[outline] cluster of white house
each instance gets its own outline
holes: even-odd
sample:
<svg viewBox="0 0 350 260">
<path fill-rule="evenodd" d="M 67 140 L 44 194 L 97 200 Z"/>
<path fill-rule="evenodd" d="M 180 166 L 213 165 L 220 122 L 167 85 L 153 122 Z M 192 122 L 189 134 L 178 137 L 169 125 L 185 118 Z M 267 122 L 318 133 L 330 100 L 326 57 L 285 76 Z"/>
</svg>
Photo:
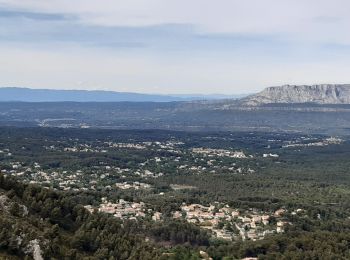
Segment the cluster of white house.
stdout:
<svg viewBox="0 0 350 260">
<path fill-rule="evenodd" d="M 288 144 L 282 146 L 283 148 L 296 147 L 303 147 L 320 146 L 324 146 L 341 144 L 341 143 L 345 141 L 339 138 L 331 137 L 323 140 L 312 142 L 305 142 L 306 139 L 302 139 L 300 142 L 299 140 L 295 141 L 288 142 Z"/>
<path fill-rule="evenodd" d="M 105 198 L 102 198 L 102 203 L 98 207 L 94 207 L 90 205 L 83 206 L 89 211 L 92 212 L 96 210 L 100 212 L 111 214 L 116 218 L 132 220 L 137 220 L 138 217 L 144 218 L 147 215 L 151 216 L 153 221 L 160 221 L 162 216 L 161 212 L 154 211 L 146 207 L 145 203 L 141 202 L 131 202 L 121 199 L 115 203 L 109 201 Z"/>
<path fill-rule="evenodd" d="M 180 211 L 173 212 L 173 217 L 177 219 L 182 218 L 186 219 L 188 222 L 196 224 L 203 228 L 210 230 L 218 238 L 229 240 L 240 238 L 244 240 L 247 239 L 255 240 L 264 238 L 268 234 L 284 232 L 284 228 L 288 223 L 281 220 L 285 211 L 284 209 L 280 209 L 273 213 L 260 212 L 253 210 L 243 212 L 236 209 L 231 208 L 227 205 L 223 207 L 219 207 L 216 205 L 205 206 L 198 204 L 191 204 L 189 205 L 183 204 Z M 277 219 L 277 224 L 271 225 L 270 220 L 271 216 Z M 232 230 L 232 226 L 234 226 L 235 231 Z M 231 224 L 231 229 L 227 226 Z"/>
<path fill-rule="evenodd" d="M 249 158 L 241 151 L 234 151 L 222 149 L 203 148 L 193 148 L 192 151 L 194 153 L 206 155 L 206 156 L 211 157 L 217 156 L 220 157 L 227 157 L 243 159 L 244 158 Z M 251 154 L 249 157 L 252 158 Z"/>
<path fill-rule="evenodd" d="M 131 189 L 139 190 L 140 189 L 150 189 L 151 187 L 151 185 L 150 184 L 138 182 L 137 181 L 135 182 L 127 183 L 129 182 L 117 183 L 115 184 L 117 188 L 124 190 Z"/>
</svg>

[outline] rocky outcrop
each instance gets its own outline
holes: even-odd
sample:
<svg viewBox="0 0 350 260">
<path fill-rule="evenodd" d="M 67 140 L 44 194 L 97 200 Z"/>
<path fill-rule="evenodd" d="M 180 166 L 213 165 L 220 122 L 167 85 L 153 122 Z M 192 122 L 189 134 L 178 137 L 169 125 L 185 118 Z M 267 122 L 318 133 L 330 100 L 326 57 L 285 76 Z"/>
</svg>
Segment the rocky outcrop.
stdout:
<svg viewBox="0 0 350 260">
<path fill-rule="evenodd" d="M 38 239 L 35 239 L 30 241 L 25 252 L 27 254 L 31 253 L 33 257 L 34 260 L 43 260 L 42 253 Z"/>
<path fill-rule="evenodd" d="M 319 85 L 287 85 L 276 87 L 271 87 L 267 88 L 261 92 L 243 99 L 241 101 L 243 105 L 253 106 L 257 106 L 265 104 L 280 103 L 292 104 L 293 103 L 304 103 L 327 104 L 350 104 L 350 85 L 324 84 Z"/>
<path fill-rule="evenodd" d="M 23 217 L 28 215 L 28 208 L 24 205 L 23 205 L 16 203 L 8 198 L 6 195 L 0 195 L 0 212 L 4 212 L 10 214 L 14 213 L 10 211 L 16 211 L 16 213 Z"/>
</svg>

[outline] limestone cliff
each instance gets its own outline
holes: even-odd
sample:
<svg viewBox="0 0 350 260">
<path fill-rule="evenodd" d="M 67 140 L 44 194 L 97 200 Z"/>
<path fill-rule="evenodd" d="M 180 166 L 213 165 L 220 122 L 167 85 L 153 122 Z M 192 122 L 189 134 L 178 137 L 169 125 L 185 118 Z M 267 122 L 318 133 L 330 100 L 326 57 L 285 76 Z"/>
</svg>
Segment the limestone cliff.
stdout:
<svg viewBox="0 0 350 260">
<path fill-rule="evenodd" d="M 287 85 L 276 87 L 269 87 L 259 93 L 250 96 L 241 100 L 242 104 L 251 106 L 255 106 L 272 103 L 305 103 L 328 104 L 350 104 L 350 85 L 325 84 L 319 85 Z"/>
</svg>

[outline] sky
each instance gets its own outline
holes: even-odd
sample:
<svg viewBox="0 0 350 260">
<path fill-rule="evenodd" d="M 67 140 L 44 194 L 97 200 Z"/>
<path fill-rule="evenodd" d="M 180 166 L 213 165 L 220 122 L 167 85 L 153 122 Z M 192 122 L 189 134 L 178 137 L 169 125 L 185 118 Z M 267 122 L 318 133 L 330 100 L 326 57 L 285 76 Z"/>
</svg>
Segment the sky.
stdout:
<svg viewBox="0 0 350 260">
<path fill-rule="evenodd" d="M 118 91 L 170 94 L 210 94 L 214 93 L 229 94 L 254 93 L 266 87 L 288 84 L 350 83 L 350 1 L 344 0 L 126 0 L 0 0 L 0 87 L 23 87 L 57 89 L 113 90 Z"/>
</svg>

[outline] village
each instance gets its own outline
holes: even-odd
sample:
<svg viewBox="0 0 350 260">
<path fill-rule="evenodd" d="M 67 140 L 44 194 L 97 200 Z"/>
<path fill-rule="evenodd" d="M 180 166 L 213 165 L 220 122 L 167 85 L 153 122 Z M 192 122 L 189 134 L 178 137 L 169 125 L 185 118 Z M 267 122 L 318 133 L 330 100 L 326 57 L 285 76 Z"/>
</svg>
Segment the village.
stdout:
<svg viewBox="0 0 350 260">
<path fill-rule="evenodd" d="M 285 220 L 284 215 L 288 211 L 282 208 L 272 212 L 264 212 L 252 209 L 248 210 L 235 209 L 217 202 L 207 206 L 196 204 L 182 204 L 178 211 L 174 211 L 172 214 L 173 219 L 186 221 L 209 231 L 215 238 L 232 241 L 237 240 L 251 240 L 253 241 L 262 239 L 271 234 L 283 233 L 288 225 L 292 225 L 292 223 Z M 114 202 L 110 201 L 106 198 L 102 198 L 102 202 L 96 207 L 89 205 L 83 206 L 91 213 L 95 211 L 113 215 L 115 217 L 124 220 L 133 220 L 137 221 L 140 218 L 149 218 L 154 221 L 163 221 L 163 217 L 162 213 L 154 210 L 143 202 L 131 202 L 121 199 Z M 305 214 L 304 209 L 297 209 L 291 212 L 292 215 Z"/>
<path fill-rule="evenodd" d="M 184 144 L 184 143 L 177 141 L 173 141 L 171 140 L 163 142 L 129 142 L 107 142 L 95 141 L 92 143 L 86 143 L 82 142 L 78 139 L 73 139 L 75 140 L 70 140 L 66 143 L 60 143 L 56 145 L 44 146 L 46 150 L 66 152 L 72 152 L 76 153 L 81 152 L 89 153 L 87 152 L 100 153 L 104 153 L 120 149 L 134 149 L 138 150 L 155 149 L 160 149 L 176 153 L 181 153 L 181 151 L 175 148 Z"/>
<path fill-rule="evenodd" d="M 307 138 L 304 137 L 299 140 L 293 141 L 289 141 L 288 144 L 282 146 L 283 148 L 300 147 L 319 147 L 331 145 L 338 145 L 345 141 L 344 140 L 334 137 L 326 138 L 323 140 L 317 140 L 317 141 Z"/>
<path fill-rule="evenodd" d="M 252 155 L 248 156 L 245 155 L 244 152 L 240 151 L 234 151 L 222 149 L 201 148 L 200 148 L 193 148 L 192 151 L 194 153 L 207 155 L 208 157 L 212 157 L 216 156 L 221 157 L 227 157 L 243 159 L 248 157 L 253 158 L 253 156 Z"/>
<path fill-rule="evenodd" d="M 83 206 L 91 213 L 95 211 L 95 210 L 99 212 L 110 214 L 117 218 L 125 220 L 136 220 L 139 218 L 144 218 L 149 215 L 153 221 L 160 221 L 163 214 L 157 211 L 153 211 L 151 208 L 147 208 L 144 202 L 130 202 L 123 199 L 120 199 L 115 203 L 108 200 L 107 198 L 103 197 L 101 203 L 98 207 L 94 207 L 90 205 Z"/>
<path fill-rule="evenodd" d="M 153 187 L 149 184 L 145 183 L 141 183 L 136 181 L 137 182 L 133 182 L 129 183 L 130 182 L 116 183 L 115 185 L 116 187 L 123 190 L 132 189 L 138 190 L 141 189 L 149 189 Z"/>
<path fill-rule="evenodd" d="M 200 227 L 211 231 L 215 237 L 219 239 L 230 240 L 246 239 L 256 241 L 254 240 L 262 239 L 267 235 L 277 233 L 282 233 L 287 225 L 292 224 L 291 222 L 284 221 L 283 216 L 286 210 L 281 208 L 272 213 L 258 211 L 258 210 L 251 209 L 247 211 L 245 210 L 235 209 L 231 208 L 227 205 L 221 206 L 218 202 L 208 206 L 204 206 L 199 204 L 181 205 L 181 211 L 174 212 L 173 216 L 176 220 L 182 218 L 189 222 L 200 226 Z M 291 213 L 293 214 L 300 213 L 303 209 L 299 209 Z"/>
</svg>

